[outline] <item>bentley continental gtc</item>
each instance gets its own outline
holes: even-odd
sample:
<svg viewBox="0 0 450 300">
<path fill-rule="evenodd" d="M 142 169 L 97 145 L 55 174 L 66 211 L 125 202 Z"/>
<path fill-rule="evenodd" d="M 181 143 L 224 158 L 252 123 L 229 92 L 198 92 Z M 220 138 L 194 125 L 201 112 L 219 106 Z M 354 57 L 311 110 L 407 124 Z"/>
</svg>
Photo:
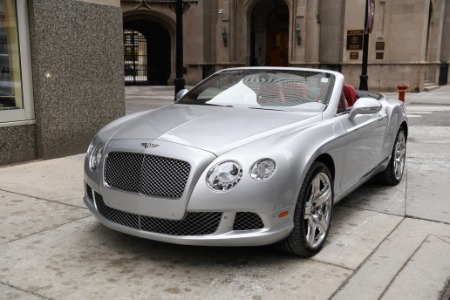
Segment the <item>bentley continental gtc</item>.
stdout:
<svg viewBox="0 0 450 300">
<path fill-rule="evenodd" d="M 189 90 L 180 90 L 174 103 L 157 109 L 131 114 L 114 121 L 99 131 L 90 144 L 85 161 L 85 191 L 84 202 L 100 223 L 114 230 L 143 238 L 170 243 L 207 246 L 254 246 L 274 244 L 281 250 L 300 256 L 310 256 L 320 252 L 330 231 L 334 205 L 369 179 L 375 177 L 379 182 L 389 185 L 399 184 L 404 172 L 408 129 L 404 103 L 373 92 L 359 91 L 345 83 L 343 75 L 337 72 L 316 69 L 256 67 L 225 69 L 210 76 Z"/>
</svg>

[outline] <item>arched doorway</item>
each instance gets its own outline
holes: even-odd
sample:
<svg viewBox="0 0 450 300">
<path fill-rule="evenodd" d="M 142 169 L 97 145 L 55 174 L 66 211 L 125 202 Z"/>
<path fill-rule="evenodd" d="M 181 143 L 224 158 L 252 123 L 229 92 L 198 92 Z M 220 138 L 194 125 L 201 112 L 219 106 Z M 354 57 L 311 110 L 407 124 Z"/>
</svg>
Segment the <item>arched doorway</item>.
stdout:
<svg viewBox="0 0 450 300">
<path fill-rule="evenodd" d="M 162 25 L 153 21 L 136 19 L 124 22 L 124 62 L 125 84 L 166 85 L 171 73 L 171 42 L 170 35 L 167 29 Z"/>
<path fill-rule="evenodd" d="M 251 60 L 251 65 L 256 66 L 288 66 L 289 29 L 289 9 L 286 3 L 282 0 L 260 0 L 253 8 L 251 14 L 251 52 L 250 56 Z"/>
</svg>

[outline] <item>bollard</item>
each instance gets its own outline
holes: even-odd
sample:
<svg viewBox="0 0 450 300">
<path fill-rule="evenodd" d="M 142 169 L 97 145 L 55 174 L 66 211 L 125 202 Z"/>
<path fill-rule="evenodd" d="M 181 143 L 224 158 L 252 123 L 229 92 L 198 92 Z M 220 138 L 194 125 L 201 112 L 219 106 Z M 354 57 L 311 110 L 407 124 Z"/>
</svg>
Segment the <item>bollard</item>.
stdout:
<svg viewBox="0 0 450 300">
<path fill-rule="evenodd" d="M 406 84 L 398 84 L 397 87 L 399 95 L 398 97 L 399 99 L 400 100 L 404 102 L 405 100 L 405 93 L 408 87 Z"/>
</svg>

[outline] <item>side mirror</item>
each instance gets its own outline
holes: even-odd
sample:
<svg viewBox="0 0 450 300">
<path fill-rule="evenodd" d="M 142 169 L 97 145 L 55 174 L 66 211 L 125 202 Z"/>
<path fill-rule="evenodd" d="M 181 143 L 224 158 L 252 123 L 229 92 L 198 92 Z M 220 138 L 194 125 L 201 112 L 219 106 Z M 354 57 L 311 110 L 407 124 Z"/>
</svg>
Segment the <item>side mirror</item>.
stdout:
<svg viewBox="0 0 450 300">
<path fill-rule="evenodd" d="M 377 113 L 381 110 L 382 106 L 380 102 L 378 100 L 371 98 L 359 98 L 355 103 L 350 111 L 348 118 L 352 120 L 359 114 L 372 114 Z"/>
<path fill-rule="evenodd" d="M 188 91 L 188 89 L 183 89 L 179 91 L 178 92 L 175 97 L 176 98 L 175 101 L 176 101 L 182 98 Z"/>
</svg>

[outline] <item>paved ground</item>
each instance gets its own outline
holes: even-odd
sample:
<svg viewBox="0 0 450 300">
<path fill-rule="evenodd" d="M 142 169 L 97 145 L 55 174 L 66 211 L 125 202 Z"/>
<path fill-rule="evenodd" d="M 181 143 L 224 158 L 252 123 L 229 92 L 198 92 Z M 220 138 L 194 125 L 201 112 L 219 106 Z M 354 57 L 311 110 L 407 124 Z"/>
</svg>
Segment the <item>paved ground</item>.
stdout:
<svg viewBox="0 0 450 300">
<path fill-rule="evenodd" d="M 387 188 L 370 182 L 336 205 L 332 229 L 326 246 L 321 253 L 310 259 L 300 259 L 279 253 L 270 247 L 240 248 L 217 248 L 180 246 L 160 243 L 132 237 L 104 228 L 89 214 L 82 201 L 83 188 L 82 167 L 84 154 L 52 160 L 0 167 L 0 299 L 331 299 L 442 299 L 450 276 L 450 131 L 450 85 L 429 93 L 407 94 L 408 113 L 411 120 L 406 173 L 401 185 Z M 173 101 L 173 87 L 126 87 L 127 113 L 151 107 L 160 106 Z"/>
</svg>

